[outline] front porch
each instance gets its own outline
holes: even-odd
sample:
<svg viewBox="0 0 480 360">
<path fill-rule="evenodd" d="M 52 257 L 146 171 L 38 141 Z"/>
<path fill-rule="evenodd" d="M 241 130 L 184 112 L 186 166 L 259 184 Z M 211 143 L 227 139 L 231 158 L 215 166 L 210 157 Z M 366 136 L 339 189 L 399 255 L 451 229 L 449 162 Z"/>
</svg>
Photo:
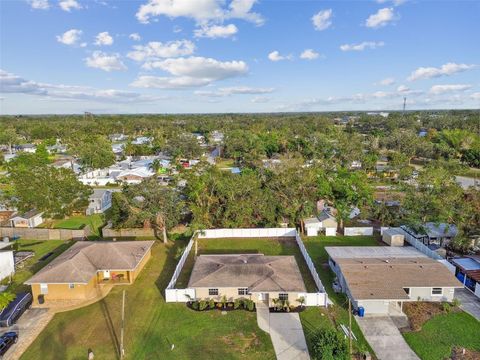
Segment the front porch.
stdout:
<svg viewBox="0 0 480 360">
<path fill-rule="evenodd" d="M 97 272 L 97 280 L 98 284 L 102 285 L 107 284 L 111 285 L 126 284 L 131 284 L 133 281 L 132 276 L 129 271 L 116 271 L 105 270 Z"/>
</svg>

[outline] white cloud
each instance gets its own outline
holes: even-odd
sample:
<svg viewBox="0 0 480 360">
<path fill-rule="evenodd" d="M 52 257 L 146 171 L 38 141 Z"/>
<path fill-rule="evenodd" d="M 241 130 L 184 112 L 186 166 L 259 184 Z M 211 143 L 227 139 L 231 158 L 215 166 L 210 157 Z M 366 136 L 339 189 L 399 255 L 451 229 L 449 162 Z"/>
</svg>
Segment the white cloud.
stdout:
<svg viewBox="0 0 480 360">
<path fill-rule="evenodd" d="M 176 25 L 175 25 L 173 29 L 174 34 L 175 33 L 179 33 L 183 31 L 183 30 L 180 26 Z"/>
<path fill-rule="evenodd" d="M 472 88 L 472 86 L 467 84 L 448 84 L 444 85 L 435 85 L 431 87 L 429 92 L 432 94 L 437 95 L 454 92 L 463 91 L 467 90 Z"/>
<path fill-rule="evenodd" d="M 383 47 L 385 45 L 383 41 L 377 42 L 368 41 L 357 44 L 345 44 L 340 46 L 341 51 L 362 51 L 366 49 L 375 49 L 379 47 Z"/>
<path fill-rule="evenodd" d="M 376 84 L 376 85 L 389 86 L 395 84 L 395 79 L 393 77 L 389 77 L 381 80 L 377 83 Z"/>
<path fill-rule="evenodd" d="M 133 33 L 129 35 L 129 37 L 130 39 L 135 41 L 139 41 L 141 40 L 141 36 L 137 33 Z"/>
<path fill-rule="evenodd" d="M 259 25 L 263 24 L 264 20 L 260 14 L 250 11 L 257 0 L 232 0 L 228 8 L 224 7 L 224 2 L 216 0 L 148 0 L 145 4 L 141 5 L 136 14 L 137 19 L 143 23 L 148 23 L 152 17 L 165 16 L 172 18 L 181 17 L 186 17 L 194 19 L 198 24 L 205 24 L 209 22 L 222 22 L 226 19 L 243 19 Z"/>
<path fill-rule="evenodd" d="M 385 26 L 390 22 L 394 21 L 396 16 L 393 10 L 393 8 L 382 8 L 384 9 L 379 9 L 378 12 L 369 16 L 365 23 L 366 26 L 370 28 L 377 28 Z"/>
<path fill-rule="evenodd" d="M 49 9 L 50 5 L 48 1 L 49 0 L 29 0 L 28 2 L 30 5 L 32 9 L 45 10 Z"/>
<path fill-rule="evenodd" d="M 194 31 L 194 36 L 199 38 L 203 37 L 210 38 L 226 38 L 232 36 L 238 32 L 238 28 L 233 24 L 229 24 L 224 26 L 222 25 L 206 25 L 202 26 Z"/>
<path fill-rule="evenodd" d="M 197 95 L 208 97 L 221 97 L 235 95 L 241 95 L 264 94 L 271 93 L 276 89 L 272 88 L 256 88 L 245 86 L 239 86 L 235 87 L 230 87 L 220 88 L 215 91 L 205 91 L 201 90 L 193 92 Z"/>
<path fill-rule="evenodd" d="M 108 72 L 118 70 L 126 70 L 126 67 L 120 59 L 120 55 L 115 53 L 111 54 L 108 54 L 101 51 L 94 51 L 93 54 L 85 59 L 85 62 L 88 67 L 97 68 Z"/>
<path fill-rule="evenodd" d="M 80 9 L 83 7 L 75 0 L 63 0 L 59 2 L 59 5 L 62 10 L 69 12 L 72 10 L 70 9 Z"/>
<path fill-rule="evenodd" d="M 408 1 L 406 0 L 377 0 L 375 1 L 379 4 L 383 4 L 388 2 L 391 1 L 394 6 L 399 6 Z"/>
<path fill-rule="evenodd" d="M 470 97 L 471 98 L 475 100 L 476 100 L 480 101 L 480 92 L 478 92 L 471 94 Z"/>
<path fill-rule="evenodd" d="M 261 96 L 257 96 L 251 99 L 252 104 L 253 103 L 266 103 L 270 101 L 272 99 L 269 97 Z"/>
<path fill-rule="evenodd" d="M 150 42 L 145 45 L 137 45 L 133 46 L 134 50 L 128 53 L 126 56 L 136 61 L 152 61 L 164 58 L 168 58 L 182 56 L 190 55 L 194 53 L 195 49 L 194 43 L 188 40 L 179 40 L 175 41 L 171 41 L 166 43 L 156 42 Z"/>
<path fill-rule="evenodd" d="M 56 36 L 57 41 L 66 45 L 73 46 L 78 45 L 82 47 L 86 46 L 86 43 L 79 43 L 81 38 L 82 32 L 81 30 L 76 29 L 72 29 L 67 31 L 61 35 Z"/>
<path fill-rule="evenodd" d="M 285 60 L 290 60 L 293 58 L 291 54 L 287 55 L 281 55 L 278 50 L 277 52 L 276 50 L 268 54 L 268 59 L 275 62 Z"/>
<path fill-rule="evenodd" d="M 146 62 L 143 66 L 146 69 L 160 69 L 169 73 L 172 77 L 139 76 L 131 85 L 137 87 L 144 87 L 148 88 L 152 87 L 161 88 L 182 88 L 204 86 L 212 83 L 212 82 L 234 77 L 245 75 L 248 71 L 248 67 L 246 63 L 242 61 L 229 61 L 223 62 L 212 58 L 196 57 L 192 57 L 182 58 L 171 58 L 161 61 Z"/>
<path fill-rule="evenodd" d="M 71 85 L 38 83 L 38 82 L 27 80 L 19 76 L 0 70 L 0 92 L 5 93 L 12 93 L 41 96 L 50 99 L 77 100 L 89 100 L 101 102 L 126 103 L 145 102 L 157 101 L 163 99 L 160 97 L 155 97 L 132 92 L 110 89 L 97 89 L 85 86 L 79 86 Z"/>
<path fill-rule="evenodd" d="M 303 51 L 300 56 L 301 59 L 309 60 L 313 60 L 319 58 L 320 54 L 312 49 L 307 49 Z"/>
<path fill-rule="evenodd" d="M 103 45 L 107 46 L 112 45 L 114 41 L 111 35 L 107 32 L 102 32 L 98 34 L 97 35 L 95 39 L 95 45 L 99 46 L 103 46 Z"/>
<path fill-rule="evenodd" d="M 438 68 L 434 67 L 421 67 L 412 72 L 408 79 L 410 81 L 414 81 L 422 79 L 426 79 L 435 78 L 443 76 L 448 76 L 452 75 L 456 73 L 462 72 L 473 69 L 478 65 L 471 64 L 467 64 L 447 63 Z"/>
<path fill-rule="evenodd" d="M 410 90 L 410 88 L 404 85 L 399 85 L 397 88 L 397 92 L 402 93 L 409 92 Z"/>
<path fill-rule="evenodd" d="M 312 20 L 315 30 L 320 31 L 324 30 L 331 26 L 332 23 L 331 18 L 333 13 L 332 9 L 328 9 L 320 11 L 313 16 L 311 20 Z"/>
</svg>

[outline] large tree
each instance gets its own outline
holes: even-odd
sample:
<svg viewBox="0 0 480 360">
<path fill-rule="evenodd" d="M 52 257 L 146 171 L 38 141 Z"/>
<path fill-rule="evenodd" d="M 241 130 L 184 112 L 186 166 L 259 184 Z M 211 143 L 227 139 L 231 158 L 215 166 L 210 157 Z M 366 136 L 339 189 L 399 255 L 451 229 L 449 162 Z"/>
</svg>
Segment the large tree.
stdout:
<svg viewBox="0 0 480 360">
<path fill-rule="evenodd" d="M 82 137 L 76 138 L 71 142 L 71 151 L 79 160 L 83 168 L 87 170 L 106 168 L 115 163 L 115 158 L 110 141 L 106 137 L 98 135 L 87 135 Z"/>
<path fill-rule="evenodd" d="M 115 227 L 135 227 L 139 225 L 146 227 L 152 226 L 156 231 L 162 232 L 162 236 L 165 243 L 168 241 L 167 235 L 167 231 L 179 223 L 184 206 L 179 194 L 176 190 L 159 185 L 155 178 L 149 178 L 138 184 L 125 186 L 121 193 L 115 193 L 112 212 L 112 222 Z"/>
</svg>

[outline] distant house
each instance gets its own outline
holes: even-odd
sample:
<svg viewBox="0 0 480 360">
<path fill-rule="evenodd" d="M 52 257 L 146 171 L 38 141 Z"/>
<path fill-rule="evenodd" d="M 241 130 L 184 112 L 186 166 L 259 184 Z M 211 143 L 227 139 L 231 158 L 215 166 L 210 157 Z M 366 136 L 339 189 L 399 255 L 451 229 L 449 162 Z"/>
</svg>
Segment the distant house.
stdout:
<svg viewBox="0 0 480 360">
<path fill-rule="evenodd" d="M 210 133 L 209 139 L 211 143 L 215 143 L 218 144 L 222 143 L 224 139 L 224 135 L 222 132 L 215 130 Z"/>
<path fill-rule="evenodd" d="M 327 236 L 336 236 L 337 229 L 338 225 L 336 219 L 331 214 L 326 211 L 322 211 L 318 216 L 312 217 L 304 220 L 304 225 L 307 236 L 316 236 L 323 232 Z"/>
<path fill-rule="evenodd" d="M 28 153 L 35 153 L 36 151 L 36 145 L 34 144 L 24 144 L 20 145 L 16 145 L 15 147 L 16 151 L 20 151 Z"/>
<path fill-rule="evenodd" d="M 138 167 L 140 168 L 129 169 L 121 171 L 116 177 L 116 180 L 130 184 L 137 184 L 141 182 L 141 181 L 154 175 L 154 173 L 151 169 L 144 167 Z"/>
<path fill-rule="evenodd" d="M 118 133 L 114 133 L 116 134 L 111 134 L 109 137 L 111 141 L 117 142 L 122 141 L 126 141 L 128 138 L 128 136 L 124 134 Z"/>
<path fill-rule="evenodd" d="M 44 222 L 43 217 L 43 212 L 34 209 L 22 214 L 18 214 L 9 219 L 11 227 L 24 228 L 34 228 L 38 226 Z"/>
<path fill-rule="evenodd" d="M 422 230 L 418 232 L 406 226 L 402 226 L 402 228 L 415 238 L 420 241 L 425 245 L 433 249 L 438 248 L 445 248 L 452 239 L 458 234 L 458 230 L 456 226 L 452 224 L 441 223 L 437 224 L 432 222 L 428 222 L 422 226 Z"/>
<path fill-rule="evenodd" d="M 151 256 L 151 248 L 155 241 L 121 241 L 117 242 L 91 241 L 79 241 L 43 268 L 25 283 L 31 286 L 34 305 L 58 301 L 73 300 L 85 300 L 96 298 L 102 285 L 107 284 L 132 284 Z"/>
<path fill-rule="evenodd" d="M 89 204 L 86 210 L 86 215 L 90 215 L 94 214 L 103 213 L 107 210 L 112 206 L 112 191 L 105 189 L 94 189 L 92 194 L 89 198 Z"/>
<path fill-rule="evenodd" d="M 306 290 L 302 277 L 294 256 L 266 256 L 262 254 L 229 254 L 225 255 L 199 255 L 195 262 L 189 282 L 188 287 L 195 289 L 196 298 L 201 299 L 209 298 L 219 301 L 224 295 L 229 302 L 239 298 L 247 298 L 257 302 L 263 302 L 269 306 L 273 306 L 273 299 L 287 300 L 294 305 L 298 305 L 296 301 Z"/>
<path fill-rule="evenodd" d="M 153 140 L 153 138 L 151 137 L 141 136 L 139 137 L 138 137 L 134 140 L 132 142 L 133 145 L 149 145 Z"/>
<path fill-rule="evenodd" d="M 451 259 L 451 263 L 455 266 L 455 275 L 464 286 L 473 292 L 476 296 L 480 298 L 480 255 L 474 256 L 476 255 L 464 257 Z"/>
<path fill-rule="evenodd" d="M 403 303 L 412 301 L 451 302 L 454 296 L 454 288 L 462 288 L 462 285 L 449 270 L 445 265 L 422 254 L 412 247 L 386 247 L 381 246 L 373 247 L 360 247 L 347 246 L 343 247 L 325 247 L 329 257 L 329 266 L 336 275 L 338 287 L 351 299 L 354 308 L 358 309 L 363 308 L 366 315 L 397 315 L 402 314 Z"/>
</svg>

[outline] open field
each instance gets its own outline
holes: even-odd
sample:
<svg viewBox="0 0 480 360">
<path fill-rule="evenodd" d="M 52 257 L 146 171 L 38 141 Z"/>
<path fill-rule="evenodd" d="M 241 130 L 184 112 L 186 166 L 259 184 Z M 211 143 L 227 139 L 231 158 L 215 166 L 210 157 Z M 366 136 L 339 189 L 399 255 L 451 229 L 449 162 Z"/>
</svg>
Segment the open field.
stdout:
<svg viewBox="0 0 480 360">
<path fill-rule="evenodd" d="M 9 291 L 16 293 L 23 291 L 29 291 L 29 286 L 22 284 L 28 279 L 46 265 L 63 252 L 75 242 L 71 241 L 69 242 L 58 240 L 52 240 L 44 241 L 19 239 L 12 246 L 15 251 L 32 251 L 36 254 L 31 258 L 27 259 L 16 272 L 13 277 L 13 280 L 9 287 Z M 39 259 L 50 252 L 54 252 L 48 258 L 40 262 Z"/>
<path fill-rule="evenodd" d="M 420 331 L 403 333 L 404 338 L 410 346 L 422 360 L 437 360 L 450 358 L 450 356 L 454 347 L 465 348 L 471 350 L 480 351 L 480 322 L 465 312 L 461 311 L 437 315 L 425 323 Z"/>
<path fill-rule="evenodd" d="M 92 348 L 97 359 L 118 359 L 118 349 L 120 337 L 120 316 L 122 289 L 126 289 L 126 308 L 125 347 L 126 359 L 188 359 L 192 358 L 201 359 L 274 359 L 275 357 L 269 336 L 257 327 L 256 314 L 243 311 L 234 311 L 224 315 L 217 311 L 203 312 L 196 312 L 189 309 L 183 304 L 165 304 L 163 291 L 169 281 L 178 260 L 176 254 L 181 253 L 180 249 L 186 245 L 186 240 L 177 240 L 175 244 L 166 246 L 158 242 L 153 246 L 151 259 L 133 285 L 114 288 L 106 298 L 99 302 L 78 310 L 56 314 L 54 318 L 22 357 L 22 359 L 38 359 L 41 353 L 43 359 L 83 359 L 86 355 L 87 349 Z M 171 350 L 172 343 L 176 348 Z"/>
</svg>

